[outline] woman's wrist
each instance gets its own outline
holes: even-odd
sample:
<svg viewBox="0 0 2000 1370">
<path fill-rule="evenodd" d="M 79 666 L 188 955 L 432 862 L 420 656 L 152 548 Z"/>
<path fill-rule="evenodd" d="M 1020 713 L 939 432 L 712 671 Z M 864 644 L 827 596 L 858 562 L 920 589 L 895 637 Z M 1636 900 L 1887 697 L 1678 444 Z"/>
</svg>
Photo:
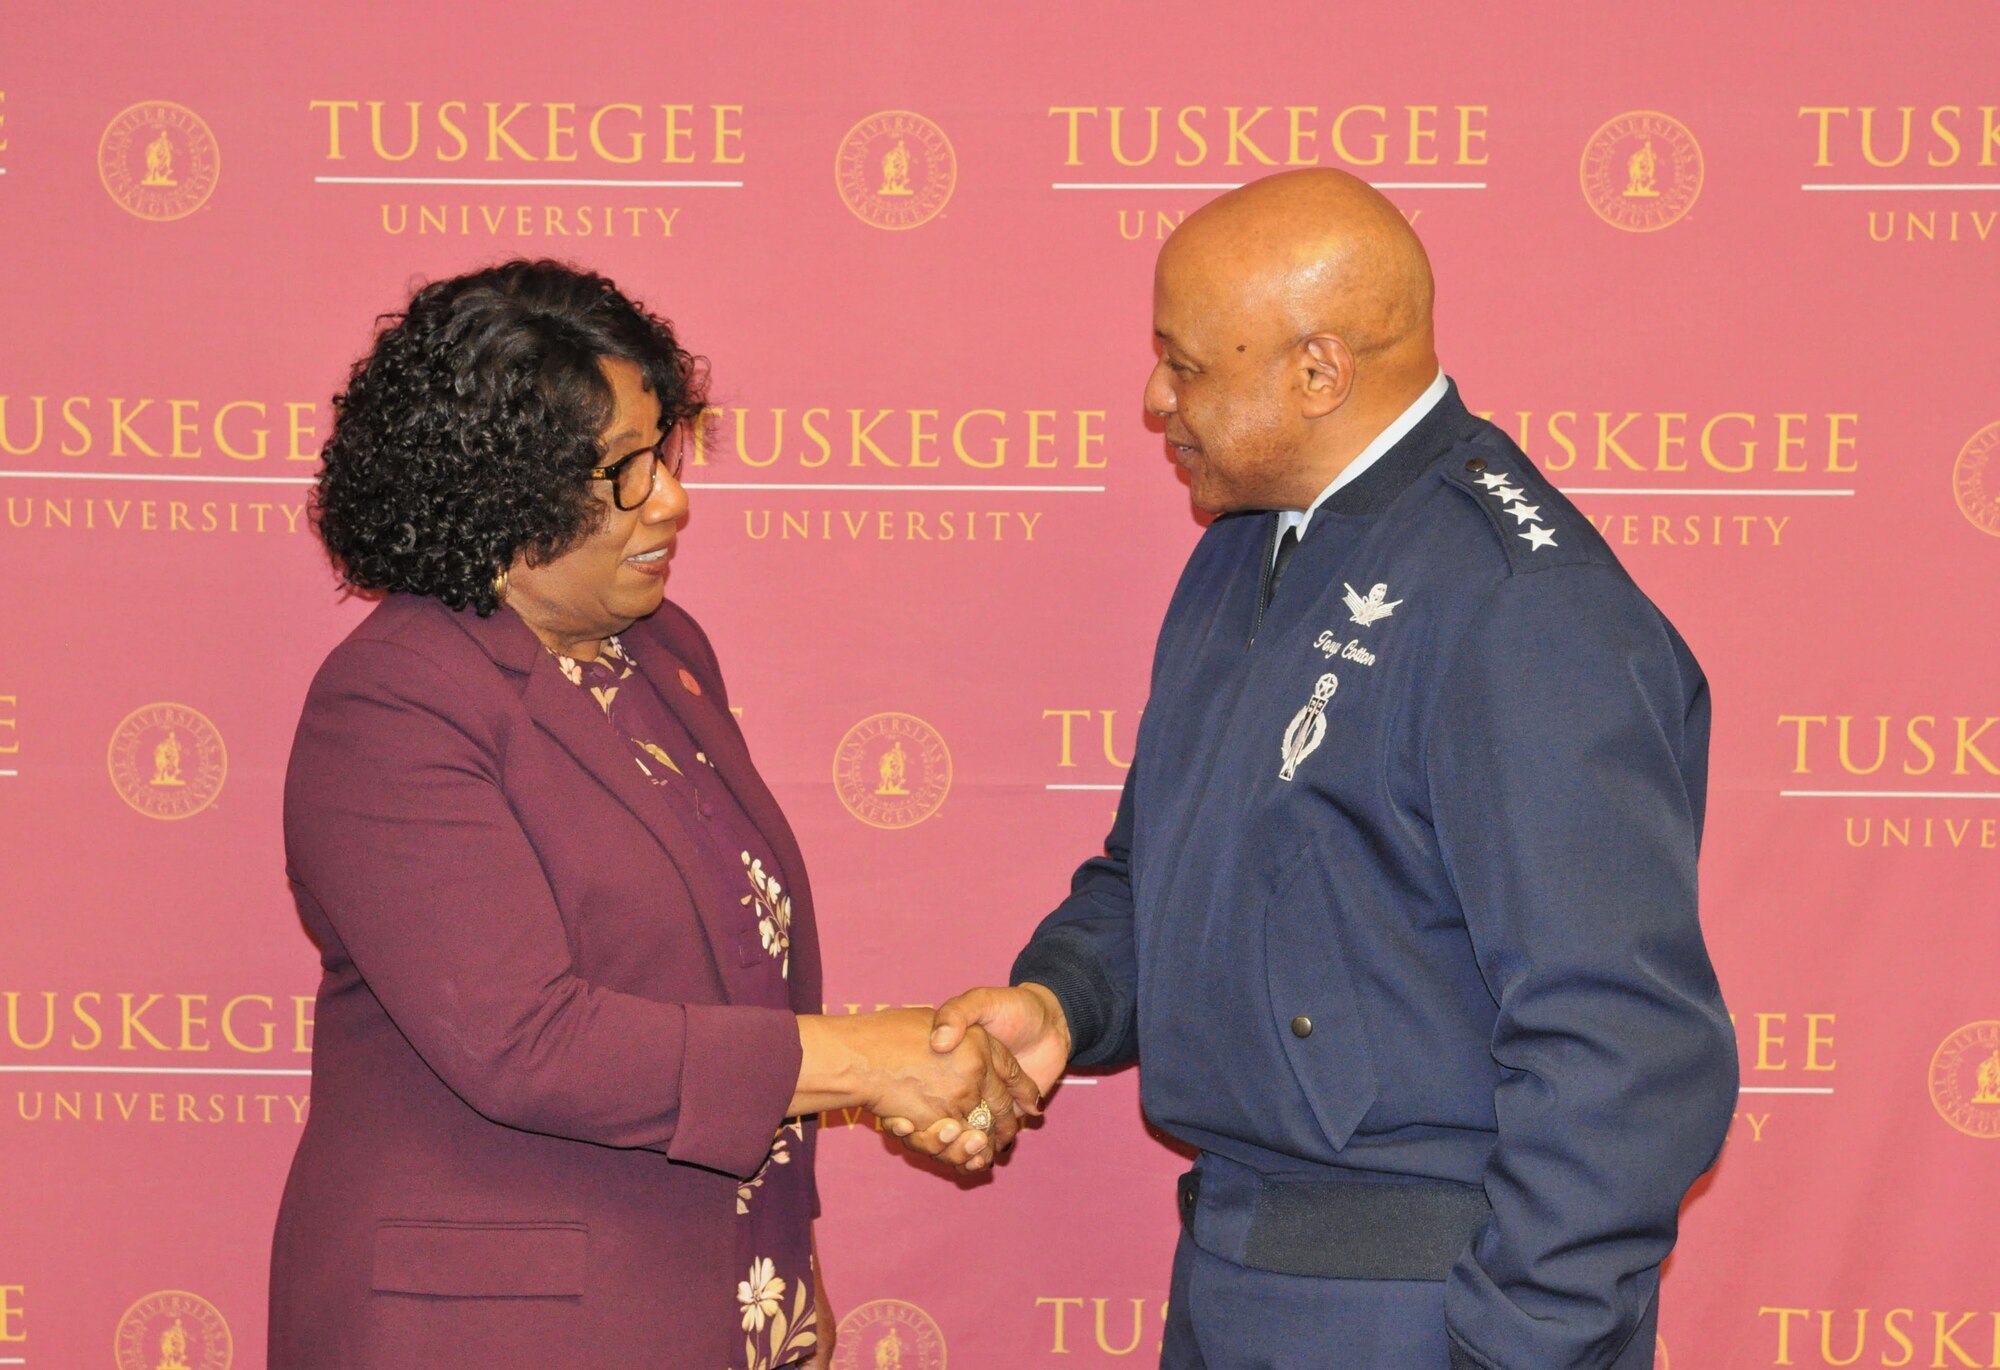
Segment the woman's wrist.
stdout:
<svg viewBox="0 0 2000 1370">
<path fill-rule="evenodd" d="M 797 1019 L 801 1048 L 801 1062 L 793 1102 L 792 1114 L 806 1114 L 857 1105 L 861 1069 L 860 1054 L 853 1049 L 841 1024 L 826 1015 L 799 1015 Z"/>
<path fill-rule="evenodd" d="M 873 1107 L 885 1087 L 884 1067 L 877 1058 L 882 1042 L 871 1042 L 897 1013 L 910 1018 L 912 1035 L 919 1044 L 929 1019 L 919 1011 L 894 1010 L 835 1017 L 827 1015 L 800 1015 L 801 1066 L 794 1101 L 797 1113 L 819 1112 L 834 1108 Z"/>
</svg>

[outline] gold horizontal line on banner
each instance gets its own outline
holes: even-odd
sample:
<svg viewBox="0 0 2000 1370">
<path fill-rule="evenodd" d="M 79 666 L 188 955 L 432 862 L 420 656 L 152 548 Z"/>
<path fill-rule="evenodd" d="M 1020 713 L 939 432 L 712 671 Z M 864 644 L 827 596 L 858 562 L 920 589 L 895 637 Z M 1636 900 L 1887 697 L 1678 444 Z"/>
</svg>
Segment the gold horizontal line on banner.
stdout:
<svg viewBox="0 0 2000 1370">
<path fill-rule="evenodd" d="M 1163 182 L 1059 183 L 1051 183 L 1051 190 L 1066 191 L 1225 191 L 1241 188 L 1244 182 L 1203 182 L 1199 183 Z M 1486 190 L 1488 182 L 1381 182 L 1369 182 L 1377 190 Z"/>
<path fill-rule="evenodd" d="M 941 493 L 1104 493 L 1107 487 L 1100 485 L 967 485 L 895 484 L 733 483 L 707 482 L 697 478 L 683 483 L 690 492 L 713 491 L 882 492 Z"/>
<path fill-rule="evenodd" d="M 2000 191 L 2000 182 L 1986 183 L 1809 183 L 1801 185 L 1800 190 L 1814 192 L 1927 191 L 1960 192 Z"/>
<path fill-rule="evenodd" d="M 315 477 L 286 477 L 243 475 L 216 475 L 128 472 L 81 472 L 22 470 L 0 470 L 0 478 L 34 478 L 169 483 L 234 483 L 310 485 L 315 483 Z"/>
<path fill-rule="evenodd" d="M 480 178 L 446 177 L 344 176 L 315 176 L 315 184 L 392 186 L 405 185 L 501 187 L 651 188 L 682 189 L 744 189 L 746 182 L 739 180 L 641 180 L 574 178 Z"/>
<path fill-rule="evenodd" d="M 89 1066 L 81 1065 L 24 1065 L 0 1064 L 0 1073 L 23 1074 L 74 1074 L 262 1077 L 275 1076 L 305 1077 L 311 1074 L 310 1069 L 195 1067 Z"/>
<path fill-rule="evenodd" d="M 1701 496 L 1762 497 L 1850 497 L 1858 493 L 1853 489 L 1767 489 L 1640 487 L 1559 487 L 1565 494 L 1574 495 Z"/>
<path fill-rule="evenodd" d="M 1104 485 L 1053 485 L 1035 484 L 1011 485 L 854 483 L 745 483 L 711 482 L 695 479 L 685 482 L 689 491 L 856 492 L 879 493 L 1002 494 L 1033 493 L 1059 494 L 1078 493 L 1106 493 Z M 0 477 L 175 483 L 235 483 L 313 485 L 316 477 L 293 477 L 130 472 L 79 472 L 23 470 L 0 470 Z"/>
<path fill-rule="evenodd" d="M 1779 797 L 1834 798 L 1935 799 L 2000 800 L 2000 792 L 1939 791 L 1869 790 L 1782 790 Z"/>
<path fill-rule="evenodd" d="M 238 1077 L 267 1077 L 271 1076 L 310 1077 L 310 1069 L 237 1068 L 131 1067 L 36 1065 L 0 1065 L 0 1073 L 215 1076 Z M 1064 1077 L 1061 1083 L 1089 1086 L 1099 1084 L 1098 1079 L 1086 1077 Z"/>
</svg>

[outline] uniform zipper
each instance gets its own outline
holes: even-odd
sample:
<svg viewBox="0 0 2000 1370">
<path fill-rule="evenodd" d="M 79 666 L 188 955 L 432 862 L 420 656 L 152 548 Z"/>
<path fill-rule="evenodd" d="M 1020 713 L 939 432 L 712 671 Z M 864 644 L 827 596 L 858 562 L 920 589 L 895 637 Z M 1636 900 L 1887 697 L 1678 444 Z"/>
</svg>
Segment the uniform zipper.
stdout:
<svg viewBox="0 0 2000 1370">
<path fill-rule="evenodd" d="M 1282 521 L 1274 513 L 1270 536 L 1267 542 L 1258 592 L 1258 604 L 1249 641 L 1246 645 L 1246 651 L 1253 647 L 1260 629 L 1268 599 L 1277 544 L 1281 535 L 1279 525 Z"/>
</svg>

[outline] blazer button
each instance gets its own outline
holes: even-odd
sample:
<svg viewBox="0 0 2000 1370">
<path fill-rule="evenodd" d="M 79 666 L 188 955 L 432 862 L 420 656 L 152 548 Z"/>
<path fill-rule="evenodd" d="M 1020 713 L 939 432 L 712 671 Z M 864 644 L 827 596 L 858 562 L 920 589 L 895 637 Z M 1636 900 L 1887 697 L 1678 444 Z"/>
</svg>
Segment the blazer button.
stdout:
<svg viewBox="0 0 2000 1370">
<path fill-rule="evenodd" d="M 1477 455 L 1465 462 L 1465 468 L 1469 473 L 1476 474 L 1482 473 L 1486 468 L 1487 463 L 1483 457 Z"/>
<path fill-rule="evenodd" d="M 1301 1039 L 1309 1037 L 1313 1030 L 1313 1023 L 1309 1016 L 1303 1015 L 1298 1015 L 1291 1020 L 1290 1028 L 1294 1036 Z"/>
</svg>

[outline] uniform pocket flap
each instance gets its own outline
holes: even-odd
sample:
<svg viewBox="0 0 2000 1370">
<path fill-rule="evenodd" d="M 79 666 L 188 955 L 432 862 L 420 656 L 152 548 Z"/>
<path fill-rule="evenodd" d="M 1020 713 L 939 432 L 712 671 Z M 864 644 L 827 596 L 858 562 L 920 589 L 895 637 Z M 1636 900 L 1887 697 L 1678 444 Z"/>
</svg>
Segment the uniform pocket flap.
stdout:
<svg viewBox="0 0 2000 1370">
<path fill-rule="evenodd" d="M 378 1223 L 371 1288 L 378 1292 L 464 1297 L 580 1297 L 584 1291 L 588 1233 L 584 1224 L 564 1222 L 465 1222 L 394 1220 Z"/>
</svg>

